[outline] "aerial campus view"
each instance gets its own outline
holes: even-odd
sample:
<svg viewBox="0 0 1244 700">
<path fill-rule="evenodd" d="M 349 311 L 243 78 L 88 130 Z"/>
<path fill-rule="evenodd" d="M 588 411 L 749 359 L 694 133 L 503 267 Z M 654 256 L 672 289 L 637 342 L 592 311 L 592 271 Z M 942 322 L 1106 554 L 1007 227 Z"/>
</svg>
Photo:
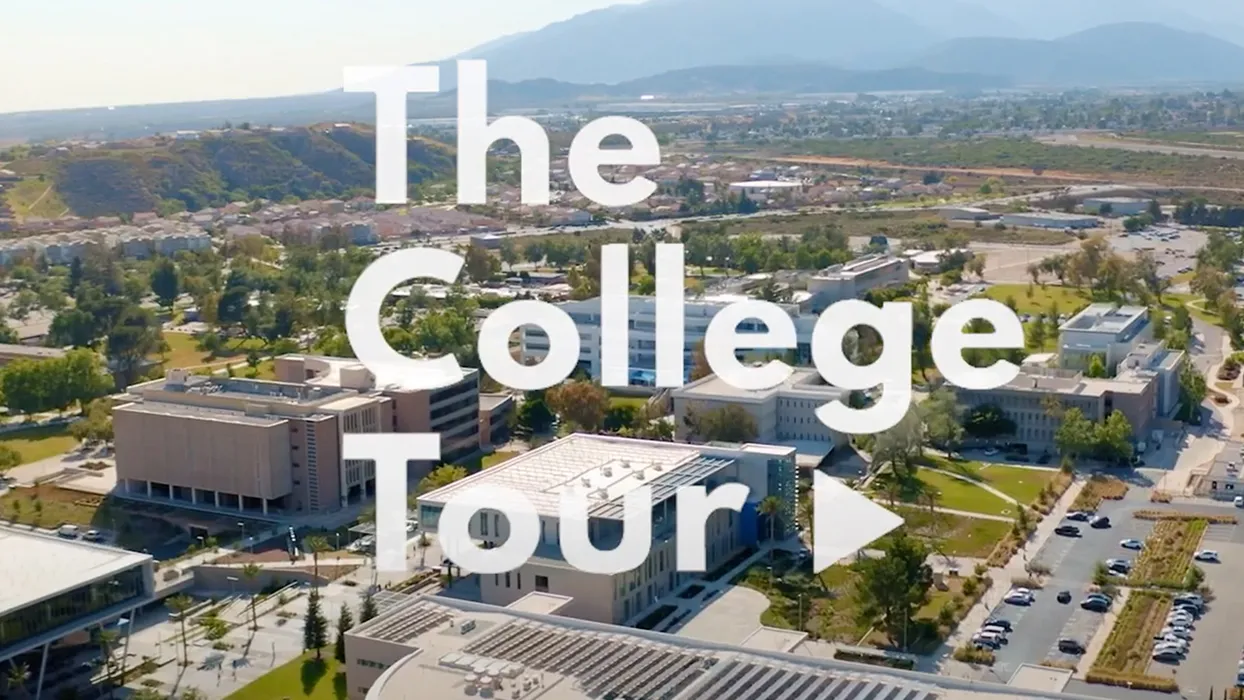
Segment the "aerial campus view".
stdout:
<svg viewBox="0 0 1244 700">
<path fill-rule="evenodd" d="M 385 0 L 371 8 L 220 0 L 212 8 L 51 0 L 8 9 L 0 116 L 0 699 L 395 700 L 464 696 L 558 700 L 1244 699 L 1244 476 L 1244 5 L 1218 0 L 962 0 L 942 4 L 910 0 L 549 0 L 519 4 L 469 0 L 434 9 Z M 910 304 L 910 403 L 895 425 L 855 435 L 828 427 L 816 409 L 834 402 L 866 410 L 886 393 L 822 371 L 814 348 L 819 318 L 843 300 Z M 406 358 L 457 357 L 462 378 L 430 389 L 379 380 L 346 330 L 352 289 L 372 263 L 393 252 L 436 248 L 464 259 L 457 281 L 410 278 L 387 294 L 379 318 L 387 345 Z M 552 304 L 574 321 L 579 347 L 570 377 L 542 390 L 514 390 L 491 376 L 479 344 L 484 321 L 510 301 Z M 534 554 L 512 570 L 479 573 L 447 556 L 451 503 L 474 486 L 505 488 L 531 501 L 540 526 Z M 460 203 L 457 59 L 487 60 L 489 116 L 534 121 L 547 138 L 549 203 L 528 196 L 532 139 L 496 139 L 485 153 L 486 202 Z M 441 91 L 407 95 L 406 204 L 378 202 L 377 96 L 342 90 L 345 67 L 439 65 Z M 963 349 L 968 366 L 1015 365 L 1014 377 L 992 389 L 955 383 L 934 358 L 933 331 L 952 305 L 981 298 L 1001 303 L 1022 323 L 1022 347 Z M 605 114 L 638 119 L 660 143 L 659 162 L 597 167 L 605 183 L 652 182 L 652 195 L 628 206 L 604 206 L 580 190 L 575 134 Z M 406 460 L 404 570 L 380 563 L 377 464 L 348 456 L 349 434 L 439 433 L 440 458 Z M 711 321 L 734 303 L 767 301 L 795 331 L 792 344 L 738 348 L 741 365 L 786 364 L 790 375 L 766 388 L 738 388 L 705 348 Z M 627 494 L 651 488 L 653 505 L 647 557 L 623 574 L 580 570 L 564 549 L 559 493 L 589 490 L 591 541 L 606 550 L 623 540 Z M 825 480 L 900 517 L 902 525 L 820 567 L 821 516 L 843 504 L 817 497 Z M 660 383 L 658 251 L 683 245 L 683 384 Z M 715 510 L 703 524 L 704 566 L 681 566 L 680 486 L 746 485 L 742 508 Z M 604 245 L 629 250 L 625 387 L 611 380 Z M 553 363 L 562 339 L 529 322 L 508 337 L 514 364 Z M 843 336 L 841 353 L 861 369 L 896 351 L 873 326 L 857 325 Z M 500 504 L 481 504 L 469 522 L 473 547 L 503 548 L 513 529 Z M 756 317 L 739 324 L 740 336 L 768 330 Z M 52 26 L 66 57 L 47 60 Z"/>
</svg>

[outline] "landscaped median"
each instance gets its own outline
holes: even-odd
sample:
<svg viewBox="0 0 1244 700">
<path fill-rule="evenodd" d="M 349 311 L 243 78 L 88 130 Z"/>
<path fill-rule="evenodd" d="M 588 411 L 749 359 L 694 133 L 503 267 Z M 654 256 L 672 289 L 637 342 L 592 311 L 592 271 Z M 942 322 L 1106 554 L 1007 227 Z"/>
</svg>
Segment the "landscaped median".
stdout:
<svg viewBox="0 0 1244 700">
<path fill-rule="evenodd" d="M 1203 519 L 1188 520 L 1176 519 L 1158 521 L 1146 542 L 1144 549 L 1139 556 L 1128 580 L 1129 585 L 1184 590 L 1197 588 L 1204 578 L 1192 564 L 1193 557 L 1209 524 Z"/>
<path fill-rule="evenodd" d="M 1100 505 L 1103 500 L 1122 500 L 1128 491 L 1128 485 L 1117 477 L 1095 474 L 1087 481 L 1070 508 L 1073 511 L 1095 511 Z"/>
<path fill-rule="evenodd" d="M 1127 687 L 1139 690 L 1152 690 L 1173 693 L 1179 689 L 1173 678 L 1148 675 L 1147 671 L 1151 661 L 1154 636 L 1161 630 L 1172 603 L 1171 594 L 1148 590 L 1136 590 L 1131 593 L 1104 645 L 1085 678 L 1088 682 Z"/>
<path fill-rule="evenodd" d="M 1155 510 L 1142 510 L 1135 512 L 1134 517 L 1139 520 L 1156 521 L 1203 521 L 1209 524 L 1238 524 L 1238 519 L 1235 515 L 1191 513 Z"/>
</svg>

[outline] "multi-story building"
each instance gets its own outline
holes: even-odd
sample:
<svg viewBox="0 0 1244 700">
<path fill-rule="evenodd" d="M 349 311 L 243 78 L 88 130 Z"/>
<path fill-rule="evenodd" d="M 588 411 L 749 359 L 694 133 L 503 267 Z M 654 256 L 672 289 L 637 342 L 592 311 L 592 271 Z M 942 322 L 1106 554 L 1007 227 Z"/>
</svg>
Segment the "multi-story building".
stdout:
<svg viewBox="0 0 1244 700">
<path fill-rule="evenodd" d="M 384 397 L 391 407 L 391 421 L 387 432 L 412 433 L 435 432 L 441 435 L 442 462 L 453 463 L 475 456 L 481 448 L 479 420 L 481 415 L 478 369 L 466 368 L 461 380 L 452 385 L 433 390 L 422 390 L 377 386 L 374 375 L 356 359 L 298 354 L 279 357 L 273 362 L 277 380 L 333 389 L 349 389 L 363 394 Z M 410 461 L 409 478 L 418 481 L 433 464 L 425 461 Z"/>
<path fill-rule="evenodd" d="M 754 418 L 757 428 L 756 443 L 812 443 L 826 453 L 847 441 L 849 436 L 831 430 L 818 419 L 815 413 L 820 406 L 836 400 L 847 402 L 850 392 L 827 384 L 815 369 L 797 368 L 784 383 L 766 390 L 743 390 L 732 386 L 716 375 L 710 375 L 671 392 L 674 410 L 676 435 L 679 440 L 691 439 L 686 419 L 689 411 L 715 410 L 730 405 L 740 406 Z"/>
<path fill-rule="evenodd" d="M 884 666 L 835 660 L 812 648 L 806 634 L 758 627 L 747 640 L 730 637 L 699 638 L 572 619 L 561 613 L 573 600 L 534 592 L 505 607 L 434 596 L 408 596 L 383 591 L 376 596 L 380 614 L 345 633 L 347 691 L 349 700 L 410 700 L 453 697 L 540 698 L 547 700 L 586 700 L 600 698 L 647 698 L 669 700 L 1005 700 L 1084 700 L 1084 696 L 1062 694 L 1071 673 L 1021 664 L 1009 684 L 891 669 Z"/>
<path fill-rule="evenodd" d="M 51 666 L 46 663 L 49 649 L 60 644 L 83 643 L 90 640 L 85 631 L 110 623 L 151 602 L 155 595 L 154 563 L 151 555 L 138 553 L 30 531 L 0 526 L 0 660 L 5 666 L 28 654 L 24 661 L 33 675 L 29 680 L 35 691 L 27 697 L 38 697 Z M 23 693 L 10 687 L 16 698 Z"/>
<path fill-rule="evenodd" d="M 811 312 L 818 313 L 840 300 L 859 298 L 872 289 L 905 284 L 909 279 L 909 267 L 906 261 L 900 258 L 882 254 L 865 255 L 846 263 L 829 267 L 810 276 L 807 282 L 807 291 L 811 294 L 810 303 Z"/>
<path fill-rule="evenodd" d="M 630 296 L 629 301 L 628 338 L 630 377 L 632 384 L 651 385 L 655 382 L 656 340 L 656 297 Z M 565 302 L 558 306 L 570 316 L 577 326 L 580 342 L 579 368 L 594 379 L 601 378 L 600 352 L 602 336 L 600 298 Z M 712 318 L 722 309 L 735 302 L 752 300 L 747 296 L 735 294 L 721 294 L 687 299 L 684 305 L 684 370 L 689 380 L 695 346 L 703 341 Z M 800 313 L 797 304 L 778 304 L 791 315 L 799 342 L 795 353 L 801 363 L 809 361 L 811 356 L 811 339 L 817 316 Z M 551 342 L 543 330 L 532 326 L 523 326 L 521 336 L 521 350 L 524 361 L 535 362 L 545 358 Z M 739 324 L 739 332 L 762 332 L 766 329 L 759 321 L 749 320 Z"/>
<path fill-rule="evenodd" d="M 367 394 L 348 388 L 297 383 L 190 375 L 183 370 L 173 370 L 163 379 L 136 385 L 115 399 L 113 414 L 118 485 L 120 493 L 200 507 L 270 514 L 292 514 L 332 511 L 375 494 L 374 464 L 369 461 L 343 460 L 341 448 L 343 433 L 392 432 L 393 401 L 386 396 Z"/>
<path fill-rule="evenodd" d="M 482 448 L 503 444 L 510 439 L 510 420 L 514 416 L 516 408 L 514 398 L 507 394 L 480 394 L 479 405 L 479 443 Z"/>
<path fill-rule="evenodd" d="M 424 529 L 435 534 L 443 507 L 456 496 L 479 484 L 514 489 L 528 497 L 540 517 L 541 537 L 534 556 L 520 568 L 506 573 L 479 577 L 483 602 L 506 605 L 535 590 L 572 597 L 563 615 L 618 624 L 637 619 L 675 591 L 690 574 L 679 572 L 676 560 L 676 492 L 680 486 L 703 485 L 710 490 L 723 483 L 742 483 L 750 489 L 743 511 L 716 510 L 706 523 L 706 565 L 711 571 L 770 534 L 757 507 L 767 496 L 775 496 L 782 506 L 773 523 L 774 538 L 783 539 L 793 531 L 796 497 L 795 448 L 755 444 L 698 446 L 577 433 L 548 444 L 418 498 L 419 521 Z M 589 510 L 590 539 L 603 550 L 617 547 L 623 532 L 624 495 L 644 485 L 652 488 L 652 544 L 646 561 L 625 574 L 607 575 L 583 572 L 566 562 L 559 544 L 559 494 L 566 489 L 581 489 L 593 504 Z M 472 518 L 471 537 L 489 547 L 506 541 L 510 528 L 502 512 L 483 509 Z"/>
<path fill-rule="evenodd" d="M 1101 356 L 1104 366 L 1111 370 L 1141 345 L 1152 341 L 1152 329 L 1147 308 L 1142 306 L 1119 306 L 1107 303 L 1095 303 L 1076 314 L 1060 326 L 1058 353 L 1060 367 L 1072 369 L 1086 369 L 1093 356 Z"/>
</svg>

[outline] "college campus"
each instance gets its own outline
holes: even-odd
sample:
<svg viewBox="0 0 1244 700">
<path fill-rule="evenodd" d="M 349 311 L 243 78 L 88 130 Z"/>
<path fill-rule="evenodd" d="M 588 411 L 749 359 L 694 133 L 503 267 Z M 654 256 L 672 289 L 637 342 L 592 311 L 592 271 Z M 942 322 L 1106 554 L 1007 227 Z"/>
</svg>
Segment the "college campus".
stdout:
<svg viewBox="0 0 1244 700">
<path fill-rule="evenodd" d="M 120 3 L 91 18 L 27 3 L 1 47 L 32 77 L 0 95 L 0 700 L 392 700 L 435 698 L 714 700 L 1244 700 L 1244 527 L 1244 5 L 1166 0 L 1116 6 L 1031 0 L 797 2 L 699 7 L 691 0 L 472 5 L 445 6 L 435 27 L 395 3 L 389 31 L 361 35 L 355 13 L 302 13 L 297 26 L 266 3 L 198 16 L 140 14 Z M 819 371 L 811 350 L 819 319 L 844 300 L 910 309 L 910 402 L 898 423 L 854 435 L 826 426 L 816 411 L 835 402 L 861 410 L 895 397 Z M 377 374 L 358 358 L 345 322 L 355 281 L 390 253 L 433 248 L 462 257 L 458 280 L 403 279 L 380 304 L 382 339 L 402 358 L 457 358 L 462 378 L 432 389 Z M 571 376 L 543 389 L 505 387 L 480 359 L 479 330 L 494 311 L 513 301 L 539 301 L 566 312 L 580 341 Z M 405 204 L 376 202 L 378 147 L 403 124 L 376 124 L 376 95 L 338 90 L 345 35 L 354 61 L 438 62 L 443 90 L 406 99 Z M 510 570 L 488 572 L 447 541 L 453 504 L 479 489 L 522 495 L 539 521 L 531 556 Z M 1024 329 L 1019 348 L 966 347 L 969 366 L 1014 365 L 1014 378 L 987 389 L 940 371 L 930 344 L 953 305 L 983 298 L 1008 307 Z M 458 112 L 455 63 L 448 56 L 487 59 L 490 115 L 527 134 L 473 151 L 487 172 L 484 203 L 460 204 Z M 712 365 L 707 329 L 728 306 L 763 300 L 795 329 L 784 348 L 762 341 L 775 317 L 740 319 L 735 359 L 747 369 L 780 362 L 791 371 L 768 386 L 739 389 Z M 616 135 L 600 141 L 604 184 L 652 189 L 643 202 L 609 208 L 581 190 L 588 125 L 610 114 L 641 121 L 659 145 L 659 160 L 631 158 Z M 657 387 L 657 259 L 669 243 L 683 247 L 682 384 Z M 627 250 L 626 384 L 606 386 L 603 268 L 606 244 Z M 406 491 L 395 494 L 372 460 L 347 459 L 346 445 L 358 434 L 437 435 L 440 458 L 405 459 Z M 498 551 L 519 538 L 508 502 L 470 500 L 469 546 Z M 405 502 L 404 570 L 377 563 L 377 502 Z M 612 564 L 636 522 L 650 526 L 624 572 L 581 568 L 567 537 L 581 534 Z M 529 321 L 509 334 L 508 355 L 520 366 L 547 363 L 559 340 Z M 93 60 L 75 68 L 90 94 L 38 56 L 48 26 Z M 863 369 L 896 350 L 864 324 L 843 332 L 842 356 Z M 839 523 L 860 506 L 885 511 L 895 527 L 863 544 L 870 523 Z M 697 492 L 746 495 L 693 525 Z M 161 62 L 135 52 L 169 31 L 156 20 L 179 24 Z M 563 496 L 586 495 L 586 516 L 562 515 Z M 635 495 L 652 496 L 647 522 L 628 519 Z M 229 61 L 212 63 L 223 29 L 229 17 Z M 961 329 L 971 336 L 994 330 L 978 318 Z"/>
</svg>

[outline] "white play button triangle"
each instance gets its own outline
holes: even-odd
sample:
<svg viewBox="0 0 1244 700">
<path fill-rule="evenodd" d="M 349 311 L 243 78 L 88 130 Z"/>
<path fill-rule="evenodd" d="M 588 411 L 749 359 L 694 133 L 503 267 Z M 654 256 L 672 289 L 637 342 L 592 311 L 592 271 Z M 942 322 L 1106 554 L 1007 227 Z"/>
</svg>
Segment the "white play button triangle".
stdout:
<svg viewBox="0 0 1244 700">
<path fill-rule="evenodd" d="M 814 513 L 813 518 L 813 570 L 819 573 L 846 557 L 864 548 L 872 542 L 897 528 L 905 522 L 900 516 L 884 508 L 837 480 L 816 470 L 813 482 Z"/>
</svg>

